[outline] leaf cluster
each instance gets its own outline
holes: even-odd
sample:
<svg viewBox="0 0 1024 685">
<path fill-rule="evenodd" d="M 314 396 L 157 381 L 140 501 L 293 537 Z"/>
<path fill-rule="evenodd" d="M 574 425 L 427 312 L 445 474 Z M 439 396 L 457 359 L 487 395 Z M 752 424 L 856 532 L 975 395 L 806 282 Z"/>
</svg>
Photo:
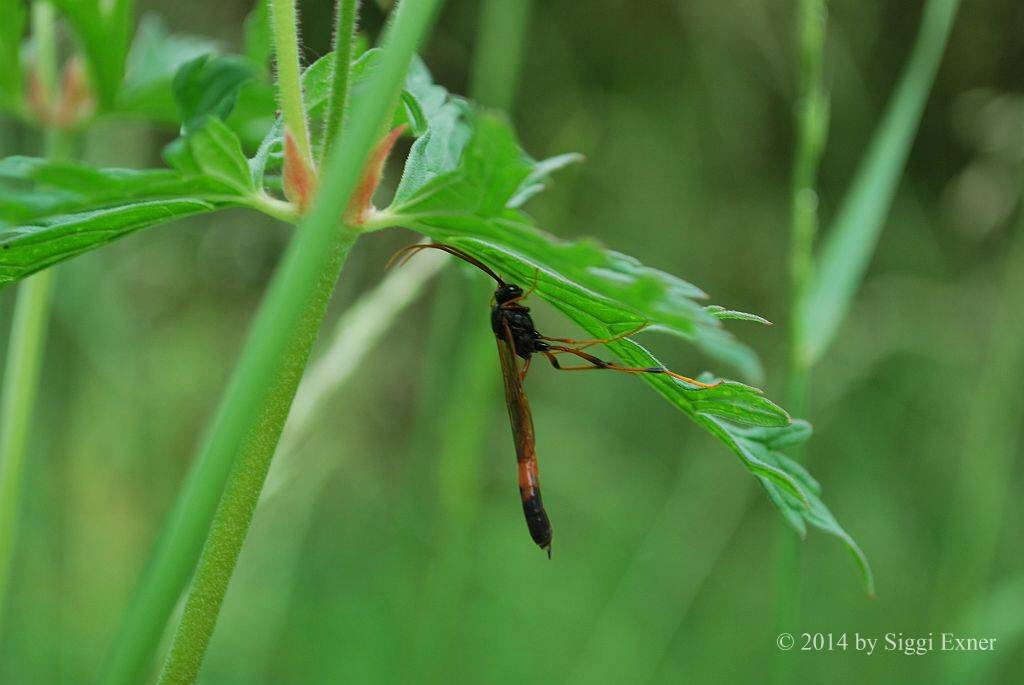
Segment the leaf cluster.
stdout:
<svg viewBox="0 0 1024 685">
<path fill-rule="evenodd" d="M 502 116 L 480 109 L 434 84 L 423 62 L 413 63 L 390 123 L 406 127 L 413 140 L 390 206 L 376 211 L 362 231 L 399 225 L 466 251 L 514 282 L 535 285 L 535 293 L 596 338 L 609 338 L 638 328 L 665 333 L 694 345 L 712 360 L 731 366 L 744 378 L 757 382 L 761 371 L 755 354 L 723 328 L 722 320 L 766 321 L 755 315 L 702 304 L 705 294 L 696 286 L 589 240 L 563 241 L 537 227 L 522 206 L 548 182 L 553 172 L 580 159 L 576 154 L 536 161 L 523 152 L 509 123 Z M 282 125 L 270 109 L 259 113 L 269 125 L 251 159 L 238 133 L 227 123 L 247 83 L 260 80 L 260 59 L 199 54 L 178 67 L 170 89 L 179 112 L 181 136 L 164 151 L 171 168 L 154 170 L 96 169 L 83 164 L 18 157 L 0 161 L 0 287 L 60 261 L 98 247 L 141 228 L 227 207 L 250 207 L 292 222 L 298 219 L 297 209 L 281 197 Z M 870 588 L 872 578 L 864 555 L 819 498 L 820 487 L 804 469 L 781 453 L 780 448 L 805 441 L 811 432 L 808 423 L 794 420 L 755 387 L 729 379 L 705 390 L 663 375 L 640 374 L 655 391 L 729 449 L 760 482 L 785 518 L 802 536 L 808 524 L 841 538 L 855 556 Z M 321 146 L 334 57 L 328 54 L 304 70 L 303 83 L 315 150 Z M 641 367 L 661 366 L 652 353 L 628 337 L 606 345 L 626 365 Z M 367 50 L 352 65 L 352 97 L 358 99 L 380 58 L 377 50 Z M 161 49 L 152 44 L 134 53 L 134 64 L 157 66 Z M 146 81 L 128 79 L 125 91 L 146 100 Z M 178 53 L 200 47 L 184 42 Z"/>
</svg>

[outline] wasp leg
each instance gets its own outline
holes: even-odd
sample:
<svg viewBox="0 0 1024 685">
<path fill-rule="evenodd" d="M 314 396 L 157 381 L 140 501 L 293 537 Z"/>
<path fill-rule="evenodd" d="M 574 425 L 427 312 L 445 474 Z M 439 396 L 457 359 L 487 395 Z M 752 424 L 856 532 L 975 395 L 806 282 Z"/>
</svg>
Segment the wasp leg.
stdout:
<svg viewBox="0 0 1024 685">
<path fill-rule="evenodd" d="M 719 385 L 721 380 L 711 385 L 674 372 L 663 367 L 627 367 L 608 362 L 575 348 L 552 346 L 549 352 L 545 352 L 554 367 L 563 371 L 597 370 L 602 369 L 638 374 L 643 373 L 667 375 L 690 384 L 703 388 L 710 388 Z M 572 354 L 590 362 L 589 366 L 564 367 L 560 365 L 554 357 L 555 353 L 563 353 Z"/>
</svg>

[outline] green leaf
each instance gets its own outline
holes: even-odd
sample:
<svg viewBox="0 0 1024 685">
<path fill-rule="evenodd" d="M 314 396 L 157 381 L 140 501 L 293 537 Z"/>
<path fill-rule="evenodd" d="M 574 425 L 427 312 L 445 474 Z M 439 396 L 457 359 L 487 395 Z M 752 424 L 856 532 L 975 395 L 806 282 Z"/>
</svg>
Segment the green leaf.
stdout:
<svg viewBox="0 0 1024 685">
<path fill-rule="evenodd" d="M 213 211 L 215 205 L 190 198 L 133 203 L 112 208 L 50 217 L 34 225 L 19 226 L 0 231 L 0 286 L 4 286 L 54 264 L 100 246 L 136 230 L 187 216 Z"/>
<path fill-rule="evenodd" d="M 179 123 L 179 109 L 174 96 L 172 85 L 177 70 L 184 64 L 218 50 L 217 42 L 207 37 L 184 34 L 170 34 L 158 16 L 150 14 L 143 18 L 136 33 L 127 61 L 125 78 L 117 100 L 118 111 L 136 113 L 158 122 Z"/>
<path fill-rule="evenodd" d="M 705 311 L 711 314 L 720 320 L 741 320 L 748 321 L 770 326 L 772 323 L 766 319 L 758 315 L 734 310 L 730 310 L 717 305 L 710 305 L 705 307 Z"/>
<path fill-rule="evenodd" d="M 439 175 L 456 169 L 472 133 L 471 128 L 465 117 L 468 106 L 464 101 L 455 99 L 443 105 L 430 119 L 428 130 L 413 143 L 405 164 L 402 177 L 396 192 L 394 203 L 400 205 L 408 200 L 419 189 L 429 181 Z"/>
<path fill-rule="evenodd" d="M 3 19 L 0 23 L 0 65 L 4 65 L 0 72 L 0 111 L 16 112 L 21 108 L 22 92 L 20 52 L 25 24 L 25 4 L 20 0 L 6 0 L 0 7 Z"/>
<path fill-rule="evenodd" d="M 65 15 L 82 44 L 88 63 L 92 82 L 98 93 L 101 106 L 105 109 L 113 109 L 124 75 L 126 58 L 132 30 L 132 0 L 52 0 L 54 5 Z"/>
<path fill-rule="evenodd" d="M 645 330 L 668 332 L 690 341 L 715 359 L 739 363 L 741 368 L 757 369 L 754 355 L 721 328 L 719 318 L 764 319 L 718 307 L 703 307 L 694 300 L 705 295 L 693 285 L 589 241 L 563 242 L 537 229 L 525 214 L 511 206 L 551 171 L 575 159 L 562 157 L 538 163 L 523 154 L 509 125 L 497 114 L 460 112 L 472 124 L 472 136 L 453 165 L 454 134 L 427 141 L 417 154 L 411 154 L 394 204 L 383 212 L 399 223 L 475 256 L 512 282 L 531 286 L 537 295 L 551 304 L 595 338 L 608 339 L 646 325 Z M 781 447 L 805 441 L 811 432 L 806 421 L 793 422 L 786 412 L 749 385 L 727 380 L 703 389 L 663 374 L 639 373 L 643 380 L 694 422 L 726 445 L 762 484 L 787 521 L 803 534 L 808 523 L 841 538 L 857 559 L 870 590 L 872 582 L 867 562 L 857 545 L 838 524 L 818 495 L 820 487 L 803 468 L 777 451 Z M 642 369 L 662 366 L 646 349 L 630 338 L 620 338 L 604 345 L 624 365 Z"/>
<path fill-rule="evenodd" d="M 0 225 L 21 222 L 31 222 L 55 214 L 67 214 L 117 206 L 126 203 L 163 199 L 197 198 L 206 201 L 225 192 L 223 185 L 211 179 L 197 176 L 185 177 L 171 170 L 96 169 L 81 163 L 15 156 L 0 160 Z"/>
<path fill-rule="evenodd" d="M 243 23 L 244 39 L 244 54 L 252 63 L 266 69 L 268 69 L 273 50 L 272 35 L 267 10 L 267 3 L 262 0 L 257 0 L 252 10 Z"/>
<path fill-rule="evenodd" d="M 840 525 L 820 498 L 821 487 L 801 465 L 778 450 L 805 441 L 810 433 L 810 425 L 798 420 L 792 426 L 782 429 L 762 429 L 732 426 L 729 435 L 739 448 L 784 472 L 799 484 L 804 499 L 797 499 L 789 489 L 780 488 L 776 480 L 758 476 L 773 502 L 802 537 L 806 534 L 806 523 L 839 538 L 845 544 L 861 571 L 865 588 L 869 594 L 874 595 L 874 579 L 869 563 L 864 553 L 853 539 Z"/>
<path fill-rule="evenodd" d="M 799 353 L 808 367 L 819 359 L 833 339 L 864 276 L 890 208 L 929 93 L 952 27 L 958 4 L 955 0 L 930 0 L 925 7 L 918 38 L 884 115 L 875 132 L 825 241 L 808 296 L 800 303 L 796 314 L 805 337 Z"/>
<path fill-rule="evenodd" d="M 187 134 L 203 125 L 209 116 L 226 119 L 234 106 L 241 88 L 246 82 L 255 78 L 256 73 L 252 65 L 243 57 L 204 55 L 183 64 L 174 76 L 173 91 L 181 113 L 182 133 Z"/>
<path fill-rule="evenodd" d="M 239 139 L 221 120 L 209 115 L 204 126 L 192 133 L 185 139 L 200 174 L 220 182 L 243 195 L 253 192 L 255 188 L 248 161 L 243 153 Z"/>
<path fill-rule="evenodd" d="M 661 271 L 644 266 L 631 257 L 605 249 L 592 241 L 562 242 L 535 228 L 527 215 L 506 205 L 520 194 L 523 187 L 534 183 L 534 163 L 520 151 L 510 126 L 495 114 L 476 115 L 473 142 L 464 150 L 457 169 L 443 173 L 435 172 L 450 163 L 454 145 L 439 145 L 436 154 L 411 155 L 394 203 L 388 212 L 398 215 L 401 221 L 422 225 L 427 233 L 443 237 L 448 242 L 464 238 L 475 240 L 472 249 L 498 246 L 537 267 L 540 281 L 554 284 L 557 278 L 572 274 L 572 281 L 559 287 L 574 289 L 578 297 L 593 299 L 596 294 L 620 305 L 623 330 L 628 330 L 646 322 L 651 328 L 684 337 L 714 357 L 738 363 L 745 374 L 755 379 L 760 371 L 755 358 L 746 348 L 722 330 L 717 320 L 693 300 L 706 295 L 693 285 Z M 532 272 L 525 280 L 532 281 Z"/>
</svg>

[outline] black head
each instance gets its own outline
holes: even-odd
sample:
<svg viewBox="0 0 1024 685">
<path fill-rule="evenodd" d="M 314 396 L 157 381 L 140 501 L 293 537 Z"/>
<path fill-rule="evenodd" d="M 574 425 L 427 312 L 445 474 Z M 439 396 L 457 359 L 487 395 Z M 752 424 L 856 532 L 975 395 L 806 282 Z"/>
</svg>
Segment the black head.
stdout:
<svg viewBox="0 0 1024 685">
<path fill-rule="evenodd" d="M 503 283 L 495 290 L 495 301 L 500 305 L 522 296 L 524 292 L 520 286 L 513 284 L 507 284 Z"/>
</svg>

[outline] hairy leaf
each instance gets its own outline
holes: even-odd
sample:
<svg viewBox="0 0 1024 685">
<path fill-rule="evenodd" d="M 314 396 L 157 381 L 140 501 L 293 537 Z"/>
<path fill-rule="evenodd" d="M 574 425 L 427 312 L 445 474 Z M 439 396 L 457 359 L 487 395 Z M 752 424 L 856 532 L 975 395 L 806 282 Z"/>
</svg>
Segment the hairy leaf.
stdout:
<svg viewBox="0 0 1024 685">
<path fill-rule="evenodd" d="M 97 247 L 133 231 L 183 217 L 212 211 L 214 206 L 206 202 L 189 199 L 174 199 L 125 204 L 117 207 L 73 214 L 49 217 L 35 225 L 26 225 L 0 230 L 0 286 L 6 285 L 59 262 Z"/>
<path fill-rule="evenodd" d="M 9 157 L 0 161 L 0 225 L 22 222 L 32 222 L 51 215 L 77 213 L 131 203 L 160 199 L 176 199 L 195 198 L 207 201 L 226 192 L 225 186 L 211 179 L 198 176 L 187 177 L 170 170 L 96 169 L 85 164 L 67 161 L 55 161 L 26 157 Z"/>
</svg>

